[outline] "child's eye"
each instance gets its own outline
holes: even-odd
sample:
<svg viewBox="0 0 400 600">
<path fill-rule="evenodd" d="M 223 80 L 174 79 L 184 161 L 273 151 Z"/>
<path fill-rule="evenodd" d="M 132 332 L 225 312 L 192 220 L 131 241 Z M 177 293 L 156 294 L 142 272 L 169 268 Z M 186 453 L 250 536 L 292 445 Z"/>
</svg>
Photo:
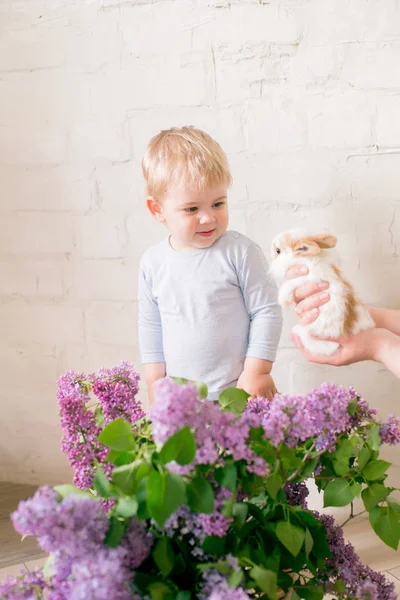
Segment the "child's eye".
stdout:
<svg viewBox="0 0 400 600">
<path fill-rule="evenodd" d="M 189 207 L 184 209 L 185 212 L 192 213 L 196 212 L 198 209 L 199 208 L 192 206 L 194 207 Z"/>
<path fill-rule="evenodd" d="M 218 208 L 224 205 L 226 203 L 223 201 L 218 201 L 220 202 L 216 202 L 214 205 L 214 207 Z"/>
</svg>

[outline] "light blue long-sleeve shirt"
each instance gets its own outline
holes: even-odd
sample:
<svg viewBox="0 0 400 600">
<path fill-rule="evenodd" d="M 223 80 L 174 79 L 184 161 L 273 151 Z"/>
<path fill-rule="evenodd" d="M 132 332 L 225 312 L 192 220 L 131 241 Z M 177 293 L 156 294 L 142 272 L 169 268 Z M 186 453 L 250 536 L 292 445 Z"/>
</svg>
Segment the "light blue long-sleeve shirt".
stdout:
<svg viewBox="0 0 400 600">
<path fill-rule="evenodd" d="M 244 366 L 246 356 L 274 361 L 282 328 L 282 313 L 277 301 L 277 288 L 268 273 L 268 264 L 260 247 L 242 234 L 228 230 L 209 248 L 178 252 L 171 247 L 167 239 L 148 249 L 142 256 L 139 271 L 139 345 L 143 363 L 166 362 L 166 375 L 200 381 L 207 383 L 210 399 L 216 399 L 223 389 L 235 386 Z"/>
</svg>

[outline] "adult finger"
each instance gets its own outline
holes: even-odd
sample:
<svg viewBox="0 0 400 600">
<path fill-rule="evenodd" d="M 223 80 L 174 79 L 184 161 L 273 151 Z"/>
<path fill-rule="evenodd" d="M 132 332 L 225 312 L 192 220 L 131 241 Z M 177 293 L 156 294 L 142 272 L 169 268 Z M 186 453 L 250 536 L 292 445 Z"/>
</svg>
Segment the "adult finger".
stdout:
<svg viewBox="0 0 400 600">
<path fill-rule="evenodd" d="M 308 274 L 309 270 L 305 265 L 294 265 L 287 270 L 286 277 L 288 279 L 293 279 Z"/>
<path fill-rule="evenodd" d="M 326 304 L 330 299 L 330 295 L 327 291 L 323 291 L 311 295 L 305 298 L 298 303 L 294 311 L 299 315 L 301 315 L 314 309 L 317 309 L 324 304 Z"/>
<path fill-rule="evenodd" d="M 294 292 L 294 298 L 296 303 L 298 303 L 305 299 L 315 294 L 317 294 L 329 288 L 329 282 L 322 281 L 320 282 L 308 282 L 305 284 L 296 288 Z"/>
<path fill-rule="evenodd" d="M 315 355 L 307 351 L 304 347 L 297 335 L 292 334 L 292 339 L 299 350 L 300 350 L 307 360 L 319 364 L 329 364 L 334 365 L 333 358 L 334 354 L 333 356 Z"/>
</svg>

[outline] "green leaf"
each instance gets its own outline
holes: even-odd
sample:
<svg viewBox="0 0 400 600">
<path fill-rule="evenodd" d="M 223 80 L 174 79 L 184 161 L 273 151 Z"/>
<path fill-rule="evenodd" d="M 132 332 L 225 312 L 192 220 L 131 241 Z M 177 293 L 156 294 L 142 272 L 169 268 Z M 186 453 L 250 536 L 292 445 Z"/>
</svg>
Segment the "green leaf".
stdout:
<svg viewBox="0 0 400 600">
<path fill-rule="evenodd" d="M 322 559 L 328 558 L 331 556 L 331 552 L 329 546 L 327 542 L 327 534 L 325 526 L 321 526 L 317 528 L 311 530 L 314 542 L 312 553 L 315 557 Z"/>
<path fill-rule="evenodd" d="M 144 478 L 140 480 L 137 486 L 136 491 L 136 497 L 138 501 L 138 508 L 137 515 L 140 520 L 145 520 L 150 518 L 149 512 L 147 507 L 148 483 L 148 477 L 144 477 Z"/>
<path fill-rule="evenodd" d="M 72 484 L 63 484 L 54 486 L 54 490 L 59 494 L 61 498 L 65 498 L 73 494 L 82 497 L 86 497 L 95 500 L 95 497 L 89 492 L 81 489 Z"/>
<path fill-rule="evenodd" d="M 124 494 L 130 495 L 134 493 L 135 487 L 135 472 L 139 466 L 133 462 L 129 464 L 120 466 L 113 470 L 112 475 L 112 483 L 121 490 Z"/>
<path fill-rule="evenodd" d="M 109 528 L 106 534 L 105 539 L 106 544 L 112 547 L 116 547 L 118 546 L 125 531 L 125 527 L 124 523 L 115 517 L 111 517 L 109 523 Z"/>
<path fill-rule="evenodd" d="M 306 533 L 304 529 L 301 529 L 288 521 L 278 521 L 276 528 L 276 534 L 279 540 L 285 547 L 294 557 L 298 555 L 305 540 Z"/>
<path fill-rule="evenodd" d="M 246 521 L 248 514 L 248 506 L 246 503 L 238 502 L 236 503 L 235 503 L 233 507 L 232 514 L 235 520 L 235 524 L 239 529 L 242 528 Z"/>
<path fill-rule="evenodd" d="M 273 473 L 267 480 L 265 485 L 268 493 L 275 500 L 278 493 L 280 489 L 282 489 L 283 484 L 283 480 L 279 473 Z"/>
<path fill-rule="evenodd" d="M 235 464 L 228 464 L 224 467 L 215 470 L 215 478 L 217 482 L 220 486 L 228 489 L 232 491 L 236 491 L 237 479 L 237 469 Z"/>
<path fill-rule="evenodd" d="M 226 538 L 223 538 L 215 536 L 207 536 L 204 540 L 201 546 L 205 553 L 214 556 L 221 556 L 225 554 L 226 542 Z"/>
<path fill-rule="evenodd" d="M 374 507 L 387 497 L 392 490 L 381 484 L 374 484 L 363 490 L 362 494 L 362 498 L 365 507 L 367 511 L 371 511 Z"/>
<path fill-rule="evenodd" d="M 351 416 L 352 416 L 356 413 L 358 406 L 358 398 L 353 398 L 349 403 L 347 409 L 347 413 Z"/>
<path fill-rule="evenodd" d="M 309 557 L 309 555 L 314 545 L 314 541 L 312 536 L 309 530 L 307 528 L 305 538 L 305 550 L 307 561 Z"/>
<path fill-rule="evenodd" d="M 229 576 L 228 577 L 228 582 L 229 586 L 233 588 L 237 588 L 242 581 L 243 577 L 243 573 L 242 570 L 233 570 Z"/>
<path fill-rule="evenodd" d="M 332 456 L 332 458 L 339 461 L 343 461 L 347 460 L 352 457 L 354 452 L 354 448 L 352 443 L 349 438 L 345 438 L 340 441 L 335 451 Z"/>
<path fill-rule="evenodd" d="M 210 514 L 214 511 L 214 494 L 212 486 L 207 480 L 200 476 L 198 476 L 187 485 L 187 494 L 188 504 L 191 510 L 195 512 Z"/>
<path fill-rule="evenodd" d="M 266 593 L 268 597 L 272 600 L 277 600 L 277 575 L 272 571 L 267 570 L 260 566 L 255 566 L 250 572 L 251 577 L 257 584 L 260 589 Z"/>
<path fill-rule="evenodd" d="M 168 537 L 164 536 L 158 540 L 152 552 L 153 558 L 160 572 L 163 577 L 167 577 L 172 570 L 174 566 L 175 562 L 175 558 L 173 549 L 170 541 Z"/>
<path fill-rule="evenodd" d="M 351 486 L 349 482 L 343 479 L 335 479 L 337 480 L 330 481 L 324 490 L 324 507 L 331 506 L 335 506 L 339 507 L 344 506 L 348 504 L 353 500 L 355 496 L 354 491 Z"/>
<path fill-rule="evenodd" d="M 379 433 L 380 427 L 377 425 L 373 425 L 370 430 L 367 442 L 368 445 L 371 450 L 378 450 L 380 446 L 381 440 Z"/>
<path fill-rule="evenodd" d="M 383 507 L 375 506 L 370 512 L 370 522 L 375 532 L 384 543 L 395 550 L 397 550 L 400 537 L 400 526 L 399 515 L 389 507 Z"/>
<path fill-rule="evenodd" d="M 362 488 L 362 484 L 358 482 L 354 482 L 351 484 L 351 488 L 354 498 L 359 497 L 361 493 Z"/>
<path fill-rule="evenodd" d="M 43 567 L 43 574 L 46 578 L 50 578 L 55 574 L 56 570 L 56 559 L 55 555 L 51 553 L 52 554 L 49 554 L 45 563 Z"/>
<path fill-rule="evenodd" d="M 120 516 L 124 518 L 128 518 L 132 517 L 137 514 L 138 507 L 138 503 L 137 499 L 133 497 L 129 498 L 128 496 L 124 498 L 120 498 L 116 506 L 116 513 Z"/>
<path fill-rule="evenodd" d="M 180 590 L 176 596 L 175 600 L 191 600 L 191 592 L 186 590 L 182 590 L 181 592 Z"/>
<path fill-rule="evenodd" d="M 340 477 L 344 477 L 348 474 L 349 470 L 349 459 L 345 459 L 343 460 L 332 460 L 332 464 L 336 474 Z"/>
<path fill-rule="evenodd" d="M 333 587 L 335 591 L 337 591 L 342 594 L 346 593 L 347 591 L 347 589 L 345 583 L 341 580 L 337 580 L 334 585 Z"/>
<path fill-rule="evenodd" d="M 149 593 L 150 591 L 151 600 L 173 600 L 173 595 L 172 590 L 166 584 L 162 582 L 153 582 L 148 587 Z"/>
<path fill-rule="evenodd" d="M 315 470 L 319 462 L 319 457 L 316 457 L 306 462 L 304 467 L 301 472 L 301 477 L 305 478 L 309 477 Z"/>
<path fill-rule="evenodd" d="M 297 452 L 295 448 L 291 448 L 284 445 L 280 449 L 279 455 L 282 463 L 285 470 L 291 470 L 296 469 L 302 464 L 302 460 L 298 455 L 297 457 Z"/>
<path fill-rule="evenodd" d="M 106 462 L 110 462 L 114 465 L 119 466 L 128 464 L 132 462 L 134 458 L 134 454 L 131 452 L 123 452 L 112 450 L 110 450 L 106 457 Z"/>
<path fill-rule="evenodd" d="M 174 511 L 175 512 L 182 504 L 185 498 L 185 484 L 182 478 L 178 475 L 171 473 L 160 473 L 154 470 L 149 476 L 147 480 L 147 507 L 150 516 L 154 518 L 160 528 Z"/>
<path fill-rule="evenodd" d="M 110 483 L 103 471 L 98 467 L 96 469 L 96 473 L 94 477 L 92 485 L 101 498 L 108 498 L 112 496 Z"/>
<path fill-rule="evenodd" d="M 325 592 L 321 586 L 295 586 L 295 590 L 300 597 L 306 600 L 322 600 L 325 594 Z"/>
<path fill-rule="evenodd" d="M 191 380 L 185 378 L 175 377 L 171 377 L 172 380 L 177 383 L 181 385 L 184 385 L 190 382 Z"/>
<path fill-rule="evenodd" d="M 358 469 L 361 470 L 366 466 L 372 455 L 372 451 L 368 448 L 364 447 L 359 451 L 358 456 Z"/>
<path fill-rule="evenodd" d="M 387 469 L 393 464 L 384 460 L 376 460 L 369 462 L 363 470 L 363 474 L 366 479 L 370 481 L 376 480 L 381 478 L 385 474 Z"/>
<path fill-rule="evenodd" d="M 208 389 L 206 384 L 202 382 L 195 382 L 196 388 L 197 386 L 199 396 L 204 399 L 208 397 Z"/>
<path fill-rule="evenodd" d="M 104 428 L 104 416 L 102 411 L 100 407 L 97 407 L 94 412 L 96 425 L 102 429 Z"/>
<path fill-rule="evenodd" d="M 196 444 L 194 436 L 189 427 L 186 426 L 174 434 L 166 441 L 159 454 L 160 460 L 165 464 L 175 460 L 179 465 L 186 465 L 192 462 L 195 456 L 196 450 Z"/>
<path fill-rule="evenodd" d="M 133 449 L 135 445 L 135 440 L 131 424 L 123 419 L 119 418 L 111 422 L 100 434 L 98 438 L 99 442 L 113 450 L 122 451 L 128 451 Z"/>
<path fill-rule="evenodd" d="M 220 405 L 224 410 L 228 410 L 232 412 L 242 413 L 244 411 L 247 401 L 250 396 L 247 392 L 238 388 L 230 388 L 223 391 L 219 396 L 218 401 Z"/>
</svg>

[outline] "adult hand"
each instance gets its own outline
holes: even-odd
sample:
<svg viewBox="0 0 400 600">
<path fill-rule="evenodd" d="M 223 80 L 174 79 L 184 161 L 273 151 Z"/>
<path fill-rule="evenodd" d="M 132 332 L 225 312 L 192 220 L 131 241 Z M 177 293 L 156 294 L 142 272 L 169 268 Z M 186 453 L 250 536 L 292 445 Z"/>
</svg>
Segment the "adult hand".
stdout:
<svg viewBox="0 0 400 600">
<path fill-rule="evenodd" d="M 296 304 L 295 312 L 298 316 L 298 320 L 301 325 L 307 325 L 315 321 L 319 314 L 319 307 L 328 302 L 331 296 L 326 291 L 329 287 L 329 282 L 325 281 L 320 282 L 308 282 L 296 288 L 294 292 L 294 297 Z M 286 279 L 292 279 L 306 275 L 309 272 L 307 267 L 303 265 L 296 265 L 287 270 Z"/>
<path fill-rule="evenodd" d="M 329 356 L 312 354 L 306 350 L 297 336 L 293 335 L 292 338 L 298 348 L 309 361 L 321 364 L 327 364 L 335 366 L 343 366 L 366 360 L 374 360 L 378 362 L 382 361 L 382 355 L 388 336 L 394 335 L 384 329 L 372 328 L 363 331 L 356 335 L 350 335 L 337 338 L 328 338 L 328 341 L 338 342 L 339 346 L 335 354 Z M 326 339 L 318 337 L 317 339 Z"/>
</svg>

